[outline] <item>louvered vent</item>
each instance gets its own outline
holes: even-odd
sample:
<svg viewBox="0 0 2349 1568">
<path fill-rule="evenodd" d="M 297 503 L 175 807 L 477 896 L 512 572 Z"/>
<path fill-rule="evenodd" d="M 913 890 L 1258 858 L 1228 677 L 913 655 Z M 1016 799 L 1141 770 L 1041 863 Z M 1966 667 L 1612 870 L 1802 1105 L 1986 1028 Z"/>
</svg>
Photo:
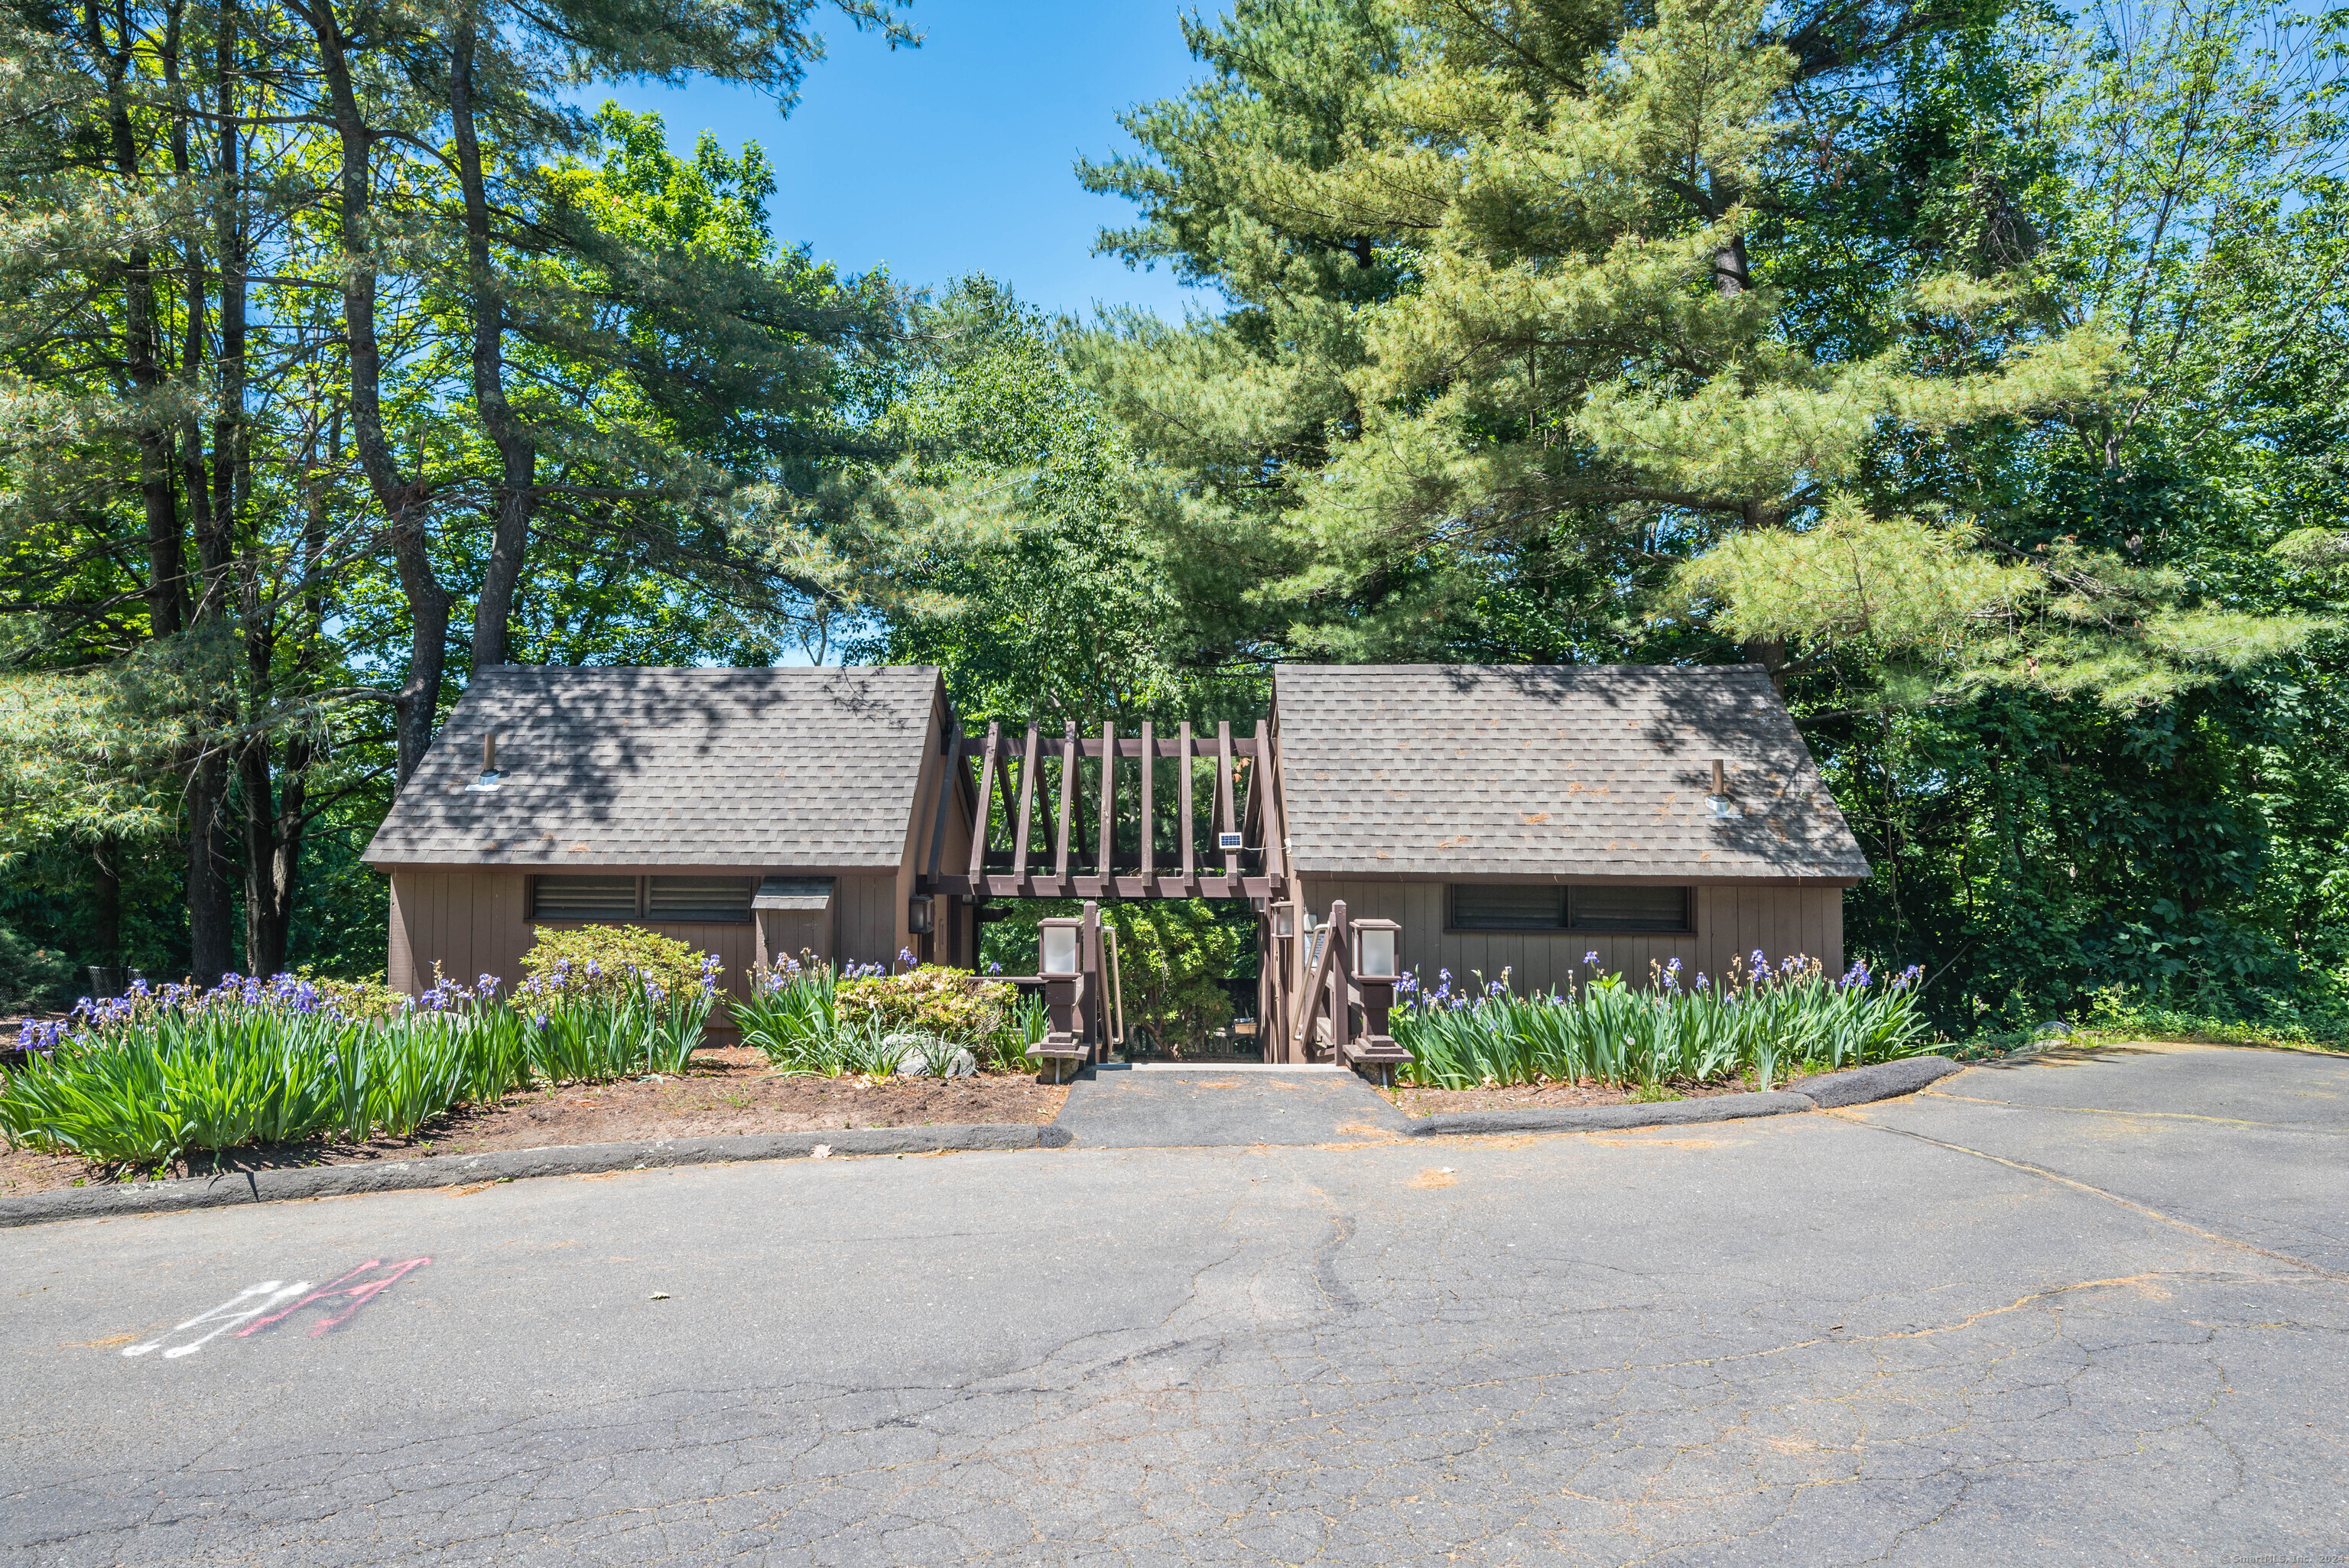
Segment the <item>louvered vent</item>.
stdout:
<svg viewBox="0 0 2349 1568">
<path fill-rule="evenodd" d="M 742 923 L 750 921 L 751 882 L 745 877 L 655 876 L 648 879 L 647 918 L 655 923 Z"/>
<path fill-rule="evenodd" d="M 633 876 L 595 875 L 543 875 L 532 879 L 532 919 L 603 922 L 625 922 L 636 919 L 638 879 Z"/>
<path fill-rule="evenodd" d="M 1570 930 L 1606 933 L 1683 933 L 1690 930 L 1690 888 L 1671 886 L 1578 886 L 1572 889 Z"/>
<path fill-rule="evenodd" d="M 1451 890 L 1451 926 L 1463 931 L 1529 931 L 1563 929 L 1566 919 L 1566 890 L 1556 885 L 1454 884 Z"/>
</svg>

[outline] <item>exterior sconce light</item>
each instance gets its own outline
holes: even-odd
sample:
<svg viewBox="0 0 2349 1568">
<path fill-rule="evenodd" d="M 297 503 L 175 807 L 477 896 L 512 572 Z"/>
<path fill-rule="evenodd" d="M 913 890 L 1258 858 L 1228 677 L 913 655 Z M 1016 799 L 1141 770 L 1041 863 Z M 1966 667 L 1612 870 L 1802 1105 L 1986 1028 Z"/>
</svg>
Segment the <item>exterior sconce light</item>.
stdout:
<svg viewBox="0 0 2349 1568">
<path fill-rule="evenodd" d="M 1295 906 L 1287 901 L 1272 904 L 1270 912 L 1271 934 L 1277 938 L 1287 939 L 1295 935 Z"/>
<path fill-rule="evenodd" d="M 914 895 L 909 900 L 907 918 L 907 930 L 915 935 L 929 935 L 935 931 L 934 901 L 932 895 Z"/>
<path fill-rule="evenodd" d="M 1365 919 L 1350 922 L 1356 939 L 1356 974 L 1359 978 L 1391 980 L 1398 975 L 1398 945 L 1399 927 L 1394 921 Z"/>
<path fill-rule="evenodd" d="M 1074 978 L 1080 972 L 1079 951 L 1079 932 L 1081 922 L 1076 918 L 1051 918 L 1040 922 L 1040 974 L 1044 977 Z"/>
</svg>

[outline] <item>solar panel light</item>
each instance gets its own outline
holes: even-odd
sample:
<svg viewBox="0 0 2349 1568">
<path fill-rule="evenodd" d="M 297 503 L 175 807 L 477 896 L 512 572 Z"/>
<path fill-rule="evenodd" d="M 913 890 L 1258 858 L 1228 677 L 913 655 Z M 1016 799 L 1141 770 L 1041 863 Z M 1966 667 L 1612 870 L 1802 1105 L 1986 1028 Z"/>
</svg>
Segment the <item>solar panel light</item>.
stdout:
<svg viewBox="0 0 2349 1568">
<path fill-rule="evenodd" d="M 1244 848 L 1244 837 L 1242 833 L 1235 831 L 1225 831 L 1218 834 L 1218 848 L 1225 851 L 1237 851 Z"/>
<path fill-rule="evenodd" d="M 1081 920 L 1072 917 L 1046 919 L 1040 922 L 1040 975 L 1049 977 L 1072 977 L 1079 974 L 1079 930 Z"/>
</svg>

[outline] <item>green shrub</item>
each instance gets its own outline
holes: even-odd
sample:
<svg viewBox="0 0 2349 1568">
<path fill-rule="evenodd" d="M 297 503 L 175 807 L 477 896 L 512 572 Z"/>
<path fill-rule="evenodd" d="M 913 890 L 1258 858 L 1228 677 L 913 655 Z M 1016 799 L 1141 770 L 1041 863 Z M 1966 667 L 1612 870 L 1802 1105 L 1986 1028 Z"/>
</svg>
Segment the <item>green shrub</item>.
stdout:
<svg viewBox="0 0 2349 1568">
<path fill-rule="evenodd" d="M 1013 986 L 947 967 L 926 965 L 896 974 L 862 975 L 838 980 L 834 995 L 835 1013 L 842 1026 L 871 1022 L 886 1034 L 907 1032 L 930 1035 L 975 1049 L 1003 1026 L 1014 996 Z"/>
<path fill-rule="evenodd" d="M 306 967 L 295 972 L 299 978 L 312 982 L 325 1005 L 346 1017 L 383 1020 L 401 1016 L 413 1002 L 405 993 L 390 989 L 379 975 L 353 980 L 316 978 Z"/>
<path fill-rule="evenodd" d="M 1234 1012 L 1226 982 L 1240 951 L 1241 931 L 1218 919 L 1214 908 L 1204 901 L 1154 901 L 1106 905 L 1102 917 L 1117 933 L 1118 965 L 1127 1030 L 1144 1030 L 1157 1046 L 1177 1054 L 1230 1026 Z"/>
<path fill-rule="evenodd" d="M 2313 975 L 2297 995 L 2270 995 L 2249 999 L 2201 995 L 2180 998 L 2115 985 L 2093 994 L 2081 1034 L 2109 1038 L 2136 1037 L 2186 1037 L 2249 1044 L 2271 1042 L 2321 1046 L 2338 1050 L 2349 1046 L 2349 977 L 2334 973 Z"/>
<path fill-rule="evenodd" d="M 926 967 L 895 975 L 856 971 L 843 976 L 828 965 L 789 961 L 778 966 L 753 969 L 749 997 L 730 1004 L 745 1044 L 760 1049 L 778 1070 L 790 1074 L 885 1076 L 895 1071 L 909 1039 L 934 1037 L 970 1048 L 984 1071 L 1030 1072 L 1026 1049 L 1042 1037 L 1048 1025 L 1040 1000 L 1014 996 L 1012 987 L 948 969 Z"/>
<path fill-rule="evenodd" d="M 521 964 L 525 976 L 522 988 L 547 1003 L 566 1005 L 578 1000 L 631 991 L 637 976 L 669 998 L 712 989 L 722 969 L 715 955 L 699 952 L 688 944 L 633 925 L 542 929 Z"/>
</svg>

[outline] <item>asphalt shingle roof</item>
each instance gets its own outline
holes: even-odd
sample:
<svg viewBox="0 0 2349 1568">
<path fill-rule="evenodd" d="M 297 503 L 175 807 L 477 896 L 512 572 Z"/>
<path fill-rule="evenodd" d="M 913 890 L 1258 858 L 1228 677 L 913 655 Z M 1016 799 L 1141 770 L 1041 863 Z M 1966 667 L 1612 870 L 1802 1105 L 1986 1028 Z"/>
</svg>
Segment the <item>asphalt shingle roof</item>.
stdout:
<svg viewBox="0 0 2349 1568">
<path fill-rule="evenodd" d="M 940 677 L 934 667 L 755 668 L 500 666 L 477 673 L 364 856 L 376 864 L 692 865 L 895 867 L 902 854 Z M 494 732 L 501 780 L 494 792 L 469 789 L 481 773 L 484 735 Z"/>
<path fill-rule="evenodd" d="M 1278 666 L 1274 675 L 1291 864 L 1306 873 L 1857 879 L 1869 868 L 1766 675 L 1756 666 Z M 1727 799 L 1739 814 L 1721 819 L 1708 806 L 1713 758 L 1726 760 Z"/>
</svg>

